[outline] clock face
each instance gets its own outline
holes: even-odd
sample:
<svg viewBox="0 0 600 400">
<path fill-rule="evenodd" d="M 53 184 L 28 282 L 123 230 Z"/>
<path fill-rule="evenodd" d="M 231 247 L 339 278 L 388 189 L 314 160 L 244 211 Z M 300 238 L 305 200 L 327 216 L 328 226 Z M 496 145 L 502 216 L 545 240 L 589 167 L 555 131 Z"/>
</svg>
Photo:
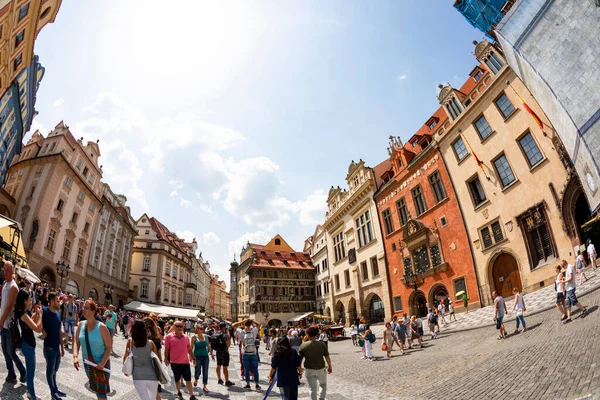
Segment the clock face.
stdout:
<svg viewBox="0 0 600 400">
<path fill-rule="evenodd" d="M 587 171 L 586 176 L 587 183 L 591 191 L 594 192 L 596 191 L 596 185 L 593 177 L 591 173 Z"/>
</svg>

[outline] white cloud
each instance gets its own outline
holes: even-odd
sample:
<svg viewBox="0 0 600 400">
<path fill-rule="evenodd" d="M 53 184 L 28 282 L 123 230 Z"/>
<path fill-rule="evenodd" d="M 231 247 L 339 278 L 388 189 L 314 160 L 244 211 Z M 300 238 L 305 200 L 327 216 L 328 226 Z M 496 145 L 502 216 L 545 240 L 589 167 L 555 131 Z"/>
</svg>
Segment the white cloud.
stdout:
<svg viewBox="0 0 600 400">
<path fill-rule="evenodd" d="M 56 107 L 62 107 L 64 104 L 64 100 L 61 96 L 60 98 L 56 99 L 53 104 L 55 108 Z"/>
<path fill-rule="evenodd" d="M 178 179 L 172 179 L 168 181 L 168 184 L 172 186 L 176 189 L 182 189 L 184 186 L 182 181 Z"/>
<path fill-rule="evenodd" d="M 185 240 L 187 242 L 191 242 L 194 240 L 193 239 L 197 238 L 197 234 L 196 236 L 192 231 L 188 230 L 184 230 L 180 231 L 174 231 L 178 238 Z"/>
<path fill-rule="evenodd" d="M 407 75 L 405 74 L 400 75 L 398 76 L 398 80 L 400 80 L 401 81 L 406 79 L 407 77 Z"/>
<path fill-rule="evenodd" d="M 221 240 L 217 234 L 213 232 L 207 232 L 202 235 L 202 243 L 209 246 L 217 244 L 221 242 Z"/>
<path fill-rule="evenodd" d="M 179 194 L 177 190 L 173 190 L 172 192 L 171 190 L 170 197 L 172 198 L 176 198 L 178 195 Z"/>
<path fill-rule="evenodd" d="M 212 207 L 206 204 L 202 203 L 203 204 L 199 204 L 198 207 L 201 211 L 203 211 L 207 213 L 212 213 Z"/>
<path fill-rule="evenodd" d="M 232 241 L 228 242 L 228 251 L 231 258 L 235 254 L 236 258 L 239 262 L 241 249 L 245 246 L 247 242 L 255 243 L 260 244 L 265 244 L 273 238 L 265 232 L 261 230 L 260 231 L 243 233 L 243 235 Z"/>
<path fill-rule="evenodd" d="M 310 194 L 303 200 L 296 202 L 299 212 L 299 220 L 302 225 L 316 225 L 323 222 L 327 206 L 326 202 L 327 198 L 326 192 L 320 189 Z"/>
<path fill-rule="evenodd" d="M 184 208 L 188 208 L 188 209 L 192 207 L 192 202 L 183 198 L 181 198 L 180 201 L 180 205 Z"/>
</svg>

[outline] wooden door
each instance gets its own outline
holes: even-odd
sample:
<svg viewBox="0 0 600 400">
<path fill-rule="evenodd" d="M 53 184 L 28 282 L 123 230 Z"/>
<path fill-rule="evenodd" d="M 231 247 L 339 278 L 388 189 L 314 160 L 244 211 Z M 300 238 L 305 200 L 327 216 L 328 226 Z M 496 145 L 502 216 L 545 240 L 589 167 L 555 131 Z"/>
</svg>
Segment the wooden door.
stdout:
<svg viewBox="0 0 600 400">
<path fill-rule="evenodd" d="M 503 297 L 508 297 L 512 295 L 512 289 L 516 287 L 521 292 L 522 288 L 519 271 L 515 258 L 509 254 L 502 254 L 494 261 L 493 272 L 493 277 L 496 291 Z"/>
</svg>

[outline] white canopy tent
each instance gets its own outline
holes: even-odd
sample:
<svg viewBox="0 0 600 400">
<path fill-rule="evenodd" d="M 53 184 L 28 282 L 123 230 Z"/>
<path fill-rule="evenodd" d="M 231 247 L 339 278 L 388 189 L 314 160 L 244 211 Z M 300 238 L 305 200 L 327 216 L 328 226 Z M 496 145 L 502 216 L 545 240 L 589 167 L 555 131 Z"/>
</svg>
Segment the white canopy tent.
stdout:
<svg viewBox="0 0 600 400">
<path fill-rule="evenodd" d="M 124 306 L 124 308 L 131 311 L 135 311 L 145 313 L 149 313 L 153 312 L 157 314 L 157 315 L 162 314 L 169 315 L 170 317 L 174 317 L 187 318 L 194 319 L 200 316 L 199 310 L 193 309 L 182 308 L 176 307 L 164 306 L 136 301 L 132 301 Z"/>
<path fill-rule="evenodd" d="M 314 312 L 309 312 L 304 314 L 298 315 L 288 320 L 288 322 L 298 322 L 305 318 L 307 318 L 312 315 L 316 313 Z"/>
</svg>

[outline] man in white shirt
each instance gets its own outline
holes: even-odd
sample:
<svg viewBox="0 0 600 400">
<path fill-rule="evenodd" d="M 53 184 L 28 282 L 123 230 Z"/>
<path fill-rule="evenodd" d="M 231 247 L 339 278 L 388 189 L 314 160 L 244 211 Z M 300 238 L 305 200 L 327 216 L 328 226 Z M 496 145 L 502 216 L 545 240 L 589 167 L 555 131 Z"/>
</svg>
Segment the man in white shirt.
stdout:
<svg viewBox="0 0 600 400">
<path fill-rule="evenodd" d="M 445 305 L 443 302 L 439 302 L 441 303 L 438 305 L 439 316 L 440 315 L 442 323 L 445 324 L 446 324 L 445 317 Z"/>
<path fill-rule="evenodd" d="M 590 239 L 588 239 L 587 244 L 588 242 L 587 251 L 590 260 L 590 264 L 595 268 L 597 268 L 596 261 L 597 254 L 595 248 Z"/>
<path fill-rule="evenodd" d="M 562 262 L 562 267 L 566 270 L 565 277 L 563 281 L 565 285 L 566 294 L 566 298 L 567 318 L 563 323 L 565 324 L 571 322 L 571 307 L 574 305 L 578 307 L 581 311 L 581 318 L 587 317 L 587 309 L 577 300 L 575 292 L 576 285 L 575 280 L 575 270 L 573 265 L 567 263 L 564 259 Z"/>
</svg>

